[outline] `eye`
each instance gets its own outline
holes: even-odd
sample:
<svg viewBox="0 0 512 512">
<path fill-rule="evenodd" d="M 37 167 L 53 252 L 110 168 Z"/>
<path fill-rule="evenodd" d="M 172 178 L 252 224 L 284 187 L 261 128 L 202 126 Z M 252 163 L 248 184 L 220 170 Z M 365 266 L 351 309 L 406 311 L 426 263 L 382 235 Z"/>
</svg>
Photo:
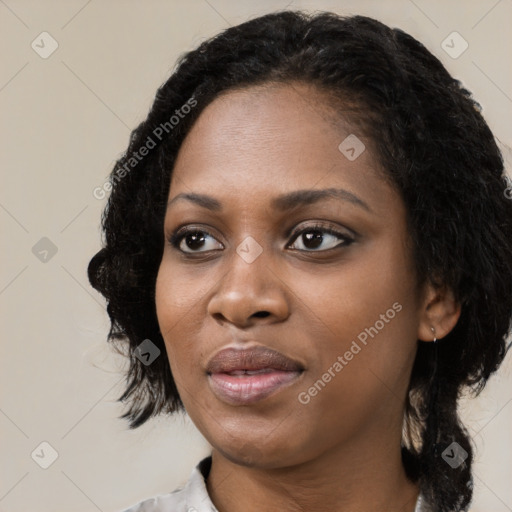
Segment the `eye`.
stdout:
<svg viewBox="0 0 512 512">
<path fill-rule="evenodd" d="M 354 242 L 354 239 L 329 227 L 317 224 L 295 232 L 292 236 L 293 243 L 288 246 L 293 249 L 310 252 L 321 252 L 343 246 L 347 246 Z M 185 253 L 192 254 L 224 249 L 224 246 L 219 242 L 207 230 L 191 227 L 179 229 L 169 237 L 169 243 L 177 249 Z M 298 247 L 293 247 L 298 242 L 300 242 Z"/>
<path fill-rule="evenodd" d="M 294 245 L 298 241 L 300 242 L 299 247 L 293 247 L 293 243 L 290 247 L 294 249 L 311 252 L 322 252 L 342 246 L 347 246 L 354 242 L 354 239 L 331 228 L 317 224 L 316 225 L 307 227 L 293 234 Z M 320 247 L 320 250 L 316 250 Z"/>
<path fill-rule="evenodd" d="M 186 253 L 197 253 L 211 251 L 209 250 L 224 249 L 223 245 L 219 242 L 209 233 L 203 229 L 193 228 L 189 228 L 185 229 L 181 229 L 172 234 L 168 241 L 173 247 Z M 216 241 L 219 247 L 216 248 L 214 241 Z"/>
</svg>

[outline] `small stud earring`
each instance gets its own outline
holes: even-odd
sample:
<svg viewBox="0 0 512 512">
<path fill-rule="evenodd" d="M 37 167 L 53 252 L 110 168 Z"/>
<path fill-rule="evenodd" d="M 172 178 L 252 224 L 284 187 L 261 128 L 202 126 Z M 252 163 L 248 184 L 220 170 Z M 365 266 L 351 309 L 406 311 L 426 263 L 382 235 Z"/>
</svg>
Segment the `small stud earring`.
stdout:
<svg viewBox="0 0 512 512">
<path fill-rule="evenodd" d="M 433 333 L 434 337 L 433 342 L 436 343 L 437 341 L 437 337 L 435 335 L 435 328 L 433 327 L 431 327 L 431 329 Z"/>
</svg>

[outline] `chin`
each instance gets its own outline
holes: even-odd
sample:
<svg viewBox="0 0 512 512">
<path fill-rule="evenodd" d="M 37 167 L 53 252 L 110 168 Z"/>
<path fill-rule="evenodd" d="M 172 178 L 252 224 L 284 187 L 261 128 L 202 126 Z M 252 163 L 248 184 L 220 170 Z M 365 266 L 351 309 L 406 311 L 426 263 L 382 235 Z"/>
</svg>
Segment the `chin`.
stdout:
<svg viewBox="0 0 512 512">
<path fill-rule="evenodd" d="M 298 457 L 301 453 L 300 448 L 287 447 L 284 443 L 280 444 L 279 448 L 272 446 L 267 446 L 258 441 L 244 441 L 237 446 L 231 442 L 228 447 L 224 448 L 214 447 L 220 454 L 231 462 L 238 465 L 250 468 L 265 469 L 275 469 L 298 464 L 302 461 Z"/>
</svg>

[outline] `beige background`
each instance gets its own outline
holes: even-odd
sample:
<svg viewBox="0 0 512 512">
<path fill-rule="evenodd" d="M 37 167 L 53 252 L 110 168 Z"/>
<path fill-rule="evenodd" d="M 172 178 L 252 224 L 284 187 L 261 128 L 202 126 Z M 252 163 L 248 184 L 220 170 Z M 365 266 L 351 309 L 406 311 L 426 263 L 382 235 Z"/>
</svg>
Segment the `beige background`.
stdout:
<svg viewBox="0 0 512 512">
<path fill-rule="evenodd" d="M 494 133 L 504 145 L 512 146 L 511 1 L 330 1 L 268 0 L 256 2 L 228 0 L 148 1 L 106 1 L 94 0 L 50 1 L 0 0 L 1 67 L 0 80 L 2 186 L 0 190 L 0 220 L 4 257 L 0 275 L 1 334 L 0 409 L 1 448 L 0 512 L 54 512 L 117 511 L 155 494 L 169 492 L 188 477 L 192 468 L 208 451 L 208 445 L 186 418 L 158 419 L 131 433 L 117 417 L 123 410 L 115 401 L 122 391 L 120 370 L 125 363 L 111 352 L 105 340 L 109 325 L 101 297 L 87 285 L 86 265 L 100 245 L 99 220 L 105 201 L 94 198 L 93 189 L 102 185 L 113 164 L 127 144 L 129 133 L 145 116 L 158 86 L 167 78 L 178 55 L 226 27 L 279 8 L 302 8 L 366 14 L 411 33 L 426 45 L 475 94 Z M 481 396 L 464 407 L 464 415 L 479 451 L 475 467 L 476 494 L 472 509 L 476 512 L 512 512 L 512 357 L 510 353 L 499 376 L 495 376 Z M 459 58 L 449 57 L 440 44 L 455 30 L 470 44 Z M 45 30 L 58 42 L 58 49 L 44 60 L 30 45 Z M 58 248 L 43 263 L 31 250 L 45 236 Z M 58 459 L 44 470 L 30 457 L 35 448 L 40 460 L 49 460 L 49 448 L 38 448 L 44 440 L 58 452 Z"/>
</svg>

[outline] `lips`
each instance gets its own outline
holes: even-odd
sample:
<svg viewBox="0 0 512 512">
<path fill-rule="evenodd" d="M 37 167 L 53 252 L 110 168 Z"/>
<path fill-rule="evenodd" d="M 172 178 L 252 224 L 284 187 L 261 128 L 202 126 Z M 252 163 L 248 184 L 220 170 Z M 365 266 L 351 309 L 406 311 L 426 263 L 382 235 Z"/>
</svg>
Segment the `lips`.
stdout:
<svg viewBox="0 0 512 512">
<path fill-rule="evenodd" d="M 285 356 L 279 352 L 262 346 L 257 346 L 247 349 L 227 348 L 217 353 L 208 363 L 206 367 L 209 384 L 214 394 L 222 401 L 231 405 L 246 405 L 262 400 L 289 385 L 300 377 L 304 369 L 302 365 L 296 361 Z"/>
<path fill-rule="evenodd" d="M 238 371 L 256 371 L 266 369 L 270 369 L 284 371 L 300 371 L 304 369 L 299 363 L 274 350 L 262 346 L 258 346 L 247 349 L 242 349 L 228 348 L 221 351 L 214 356 L 208 363 L 206 369 L 207 373 L 228 373 Z"/>
</svg>

